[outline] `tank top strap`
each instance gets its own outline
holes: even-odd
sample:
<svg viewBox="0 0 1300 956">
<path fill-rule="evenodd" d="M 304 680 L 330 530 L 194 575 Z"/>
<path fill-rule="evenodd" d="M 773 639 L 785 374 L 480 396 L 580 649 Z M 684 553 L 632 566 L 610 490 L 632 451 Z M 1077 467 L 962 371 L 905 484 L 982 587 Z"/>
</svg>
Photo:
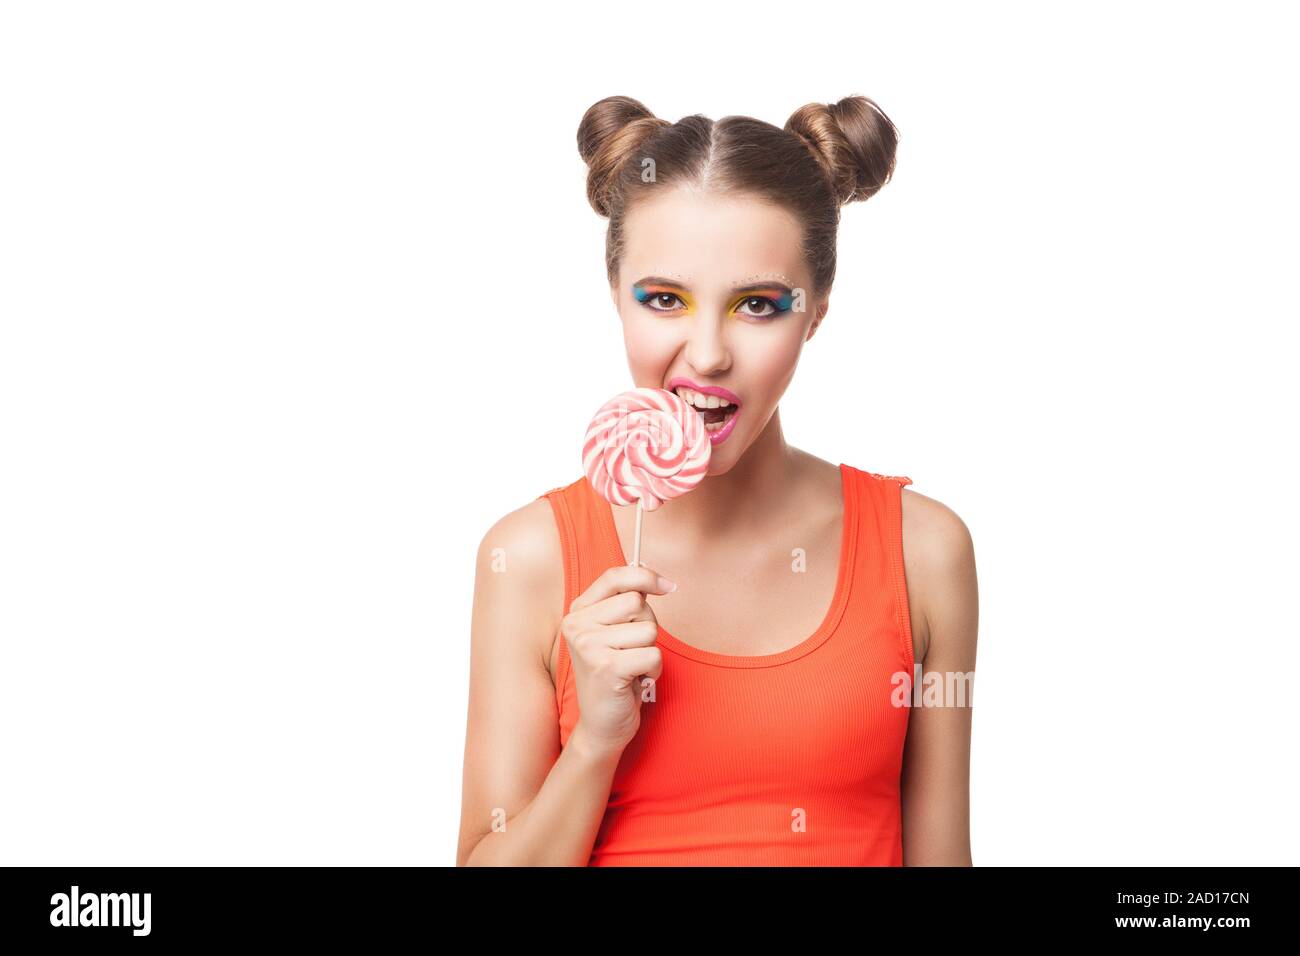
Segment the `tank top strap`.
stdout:
<svg viewBox="0 0 1300 956">
<path fill-rule="evenodd" d="M 602 534 L 601 516 L 596 509 L 603 500 L 598 497 L 585 476 L 567 485 L 555 488 L 538 497 L 547 499 L 551 506 L 560 540 L 564 569 L 564 601 L 560 616 L 567 614 L 573 601 L 587 589 L 610 565 L 609 551 Z M 561 742 L 565 742 L 577 719 L 576 688 L 571 680 L 569 651 L 562 635 L 556 634 L 558 645 L 555 680 L 557 709 L 560 721 Z"/>
<path fill-rule="evenodd" d="M 587 589 L 595 579 L 611 565 L 611 548 L 605 537 L 604 524 L 607 518 L 597 509 L 608 506 L 591 487 L 585 476 L 565 486 L 553 489 L 540 496 L 548 499 L 552 507 L 561 541 L 565 565 L 565 613 L 573 600 Z"/>
<path fill-rule="evenodd" d="M 848 617 L 860 621 L 884 619 L 891 622 L 901 660 L 910 675 L 913 668 L 914 656 L 903 552 L 902 523 L 902 488 L 912 483 L 911 477 L 879 474 L 849 466 L 858 504 L 858 544 Z"/>
</svg>

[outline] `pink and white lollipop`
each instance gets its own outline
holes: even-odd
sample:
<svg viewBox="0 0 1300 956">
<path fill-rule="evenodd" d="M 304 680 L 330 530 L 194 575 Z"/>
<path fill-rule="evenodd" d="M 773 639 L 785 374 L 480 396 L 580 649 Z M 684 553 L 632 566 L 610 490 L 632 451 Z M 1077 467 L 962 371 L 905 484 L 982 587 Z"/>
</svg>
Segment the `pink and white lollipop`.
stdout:
<svg viewBox="0 0 1300 956">
<path fill-rule="evenodd" d="M 691 491 L 706 475 L 712 446 L 700 414 L 671 391 L 650 387 L 639 387 L 619 394 L 602 405 L 588 427 L 583 448 L 583 469 L 594 490 L 613 505 L 627 505 L 635 502 L 638 506 L 633 564 L 638 566 L 642 513 L 656 510 L 663 502 Z"/>
</svg>

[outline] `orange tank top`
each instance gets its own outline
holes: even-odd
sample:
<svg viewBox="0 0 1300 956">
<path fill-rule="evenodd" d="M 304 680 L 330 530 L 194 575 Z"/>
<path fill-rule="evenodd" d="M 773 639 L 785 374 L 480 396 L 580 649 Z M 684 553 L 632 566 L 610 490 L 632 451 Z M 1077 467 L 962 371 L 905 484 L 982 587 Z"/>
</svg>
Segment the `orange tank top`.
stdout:
<svg viewBox="0 0 1300 956">
<path fill-rule="evenodd" d="M 913 649 L 902 553 L 901 490 L 911 478 L 880 475 L 840 464 L 844 514 L 837 581 L 831 605 L 817 631 L 795 646 L 772 655 L 728 656 L 696 648 L 658 629 L 664 667 L 652 700 L 643 700 L 639 732 L 622 753 L 588 866 L 902 866 L 900 778 L 908 716 L 913 667 Z M 597 495 L 585 477 L 544 494 L 552 505 L 564 553 L 565 609 L 608 567 L 629 564 L 619 542 L 611 505 Z M 558 635 L 556 690 L 561 745 L 566 742 L 578 718 L 576 687 L 565 639 Z"/>
</svg>

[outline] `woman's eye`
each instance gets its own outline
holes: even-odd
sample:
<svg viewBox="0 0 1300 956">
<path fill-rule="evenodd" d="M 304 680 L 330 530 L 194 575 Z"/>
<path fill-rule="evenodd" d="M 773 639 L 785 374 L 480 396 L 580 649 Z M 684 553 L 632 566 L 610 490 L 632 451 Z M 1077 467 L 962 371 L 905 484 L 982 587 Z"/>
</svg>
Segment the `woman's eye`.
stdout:
<svg viewBox="0 0 1300 956">
<path fill-rule="evenodd" d="M 745 306 L 756 305 L 761 309 L 766 307 L 767 311 L 748 311 L 745 313 L 754 317 L 765 318 L 770 318 L 778 314 L 781 310 L 776 302 L 766 297 L 758 296 L 753 296 L 745 299 L 740 305 Z"/>
<path fill-rule="evenodd" d="M 667 299 L 670 304 L 674 300 L 681 304 L 680 298 L 674 294 L 670 293 L 656 293 L 647 299 L 646 303 L 651 309 L 659 311 L 672 311 L 678 306 L 667 305 L 663 307 L 653 304 Z"/>
</svg>

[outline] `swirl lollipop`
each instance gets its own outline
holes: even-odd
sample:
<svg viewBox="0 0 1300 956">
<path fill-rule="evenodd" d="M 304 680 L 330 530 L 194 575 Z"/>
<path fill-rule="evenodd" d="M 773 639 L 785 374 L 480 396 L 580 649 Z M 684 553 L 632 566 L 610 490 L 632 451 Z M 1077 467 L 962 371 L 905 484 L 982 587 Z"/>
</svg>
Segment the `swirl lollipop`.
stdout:
<svg viewBox="0 0 1300 956">
<path fill-rule="evenodd" d="M 583 448 L 583 469 L 594 490 L 613 505 L 638 504 L 633 564 L 638 566 L 643 512 L 656 510 L 663 502 L 691 491 L 706 475 L 712 446 L 699 413 L 673 393 L 659 388 L 641 387 L 623 392 L 603 404 L 588 427 Z"/>
</svg>

